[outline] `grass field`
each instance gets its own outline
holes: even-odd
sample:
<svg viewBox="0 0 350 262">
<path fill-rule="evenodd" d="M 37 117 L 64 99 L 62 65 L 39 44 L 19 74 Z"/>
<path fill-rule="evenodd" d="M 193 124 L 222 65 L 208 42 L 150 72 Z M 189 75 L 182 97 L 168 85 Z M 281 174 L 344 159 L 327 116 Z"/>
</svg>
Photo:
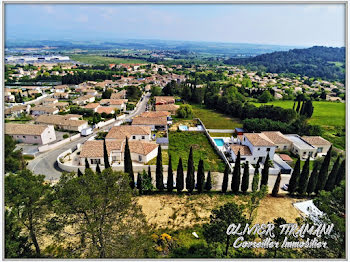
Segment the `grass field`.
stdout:
<svg viewBox="0 0 350 262">
<path fill-rule="evenodd" d="M 84 63 L 95 65 L 99 65 L 104 64 L 104 65 L 111 64 L 121 64 L 119 63 L 129 64 L 146 63 L 146 61 L 145 60 L 137 59 L 128 59 L 120 58 L 106 57 L 95 55 L 72 55 L 70 56 L 72 60 Z"/>
<path fill-rule="evenodd" d="M 187 170 L 187 162 L 190 149 L 191 145 L 193 148 L 193 154 L 195 169 L 197 169 L 200 158 L 202 158 L 204 162 L 204 167 L 206 171 L 216 171 L 223 172 L 225 167 L 223 160 L 217 155 L 204 133 L 198 132 L 169 132 L 169 147 L 168 151 L 163 150 L 162 154 L 163 160 L 163 164 L 166 165 L 168 164 L 168 154 L 170 153 L 172 157 L 172 161 L 173 169 L 176 170 L 178 162 L 180 157 L 182 157 L 183 164 L 184 170 Z M 156 165 L 156 158 L 147 163 L 147 165 Z"/>
<path fill-rule="evenodd" d="M 193 113 L 194 113 L 194 117 L 200 118 L 208 130 L 209 129 L 233 129 L 237 127 L 242 127 L 242 123 L 240 119 L 238 118 L 233 118 L 229 116 L 225 115 L 214 110 L 209 109 L 205 108 L 205 106 L 196 105 L 192 105 Z"/>
</svg>

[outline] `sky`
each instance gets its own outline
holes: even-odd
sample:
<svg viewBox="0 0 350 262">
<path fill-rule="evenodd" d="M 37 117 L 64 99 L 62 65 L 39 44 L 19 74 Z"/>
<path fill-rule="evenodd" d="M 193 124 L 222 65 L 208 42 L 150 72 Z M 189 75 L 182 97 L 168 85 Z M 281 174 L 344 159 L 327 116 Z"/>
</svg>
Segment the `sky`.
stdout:
<svg viewBox="0 0 350 262">
<path fill-rule="evenodd" d="M 345 46 L 345 4 L 340 4 L 5 4 L 5 39 L 46 40 L 96 40 L 101 41 L 123 39 L 148 39 L 202 41 L 285 45 L 298 46 L 312 46 L 316 45 L 333 46 Z"/>
</svg>

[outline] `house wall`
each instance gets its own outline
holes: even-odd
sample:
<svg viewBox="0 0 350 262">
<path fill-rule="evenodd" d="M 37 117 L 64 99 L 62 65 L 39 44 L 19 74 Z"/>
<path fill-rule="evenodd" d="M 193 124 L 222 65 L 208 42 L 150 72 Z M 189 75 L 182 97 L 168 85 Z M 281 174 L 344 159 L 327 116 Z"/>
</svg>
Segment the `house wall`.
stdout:
<svg viewBox="0 0 350 262">
<path fill-rule="evenodd" d="M 241 162 L 243 162 L 247 161 L 251 164 L 256 164 L 258 159 L 259 158 L 254 159 L 254 156 L 250 155 L 251 156 L 241 156 Z M 233 161 L 235 162 L 237 157 L 233 151 L 231 150 L 230 149 L 230 154 Z"/>
<path fill-rule="evenodd" d="M 316 149 L 317 154 L 319 155 L 323 155 L 327 154 L 328 151 L 330 147 L 330 145 L 313 145 Z"/>
<path fill-rule="evenodd" d="M 47 144 L 56 140 L 56 136 L 55 132 L 54 127 L 53 125 L 49 125 L 44 131 L 41 135 L 42 144 Z"/>
<path fill-rule="evenodd" d="M 290 143 L 286 144 L 276 144 L 276 148 L 275 151 L 280 152 L 278 151 L 283 151 L 287 150 L 290 151 L 291 149 L 292 144 Z"/>
<path fill-rule="evenodd" d="M 257 163 L 257 162 L 260 156 L 262 159 L 262 161 L 265 161 L 267 155 L 269 152 L 269 158 L 272 159 L 275 153 L 275 146 L 269 146 L 271 147 L 265 146 L 253 146 L 250 141 L 246 138 L 244 136 L 242 143 L 244 145 L 245 145 L 249 147 L 253 157 L 253 162 Z M 270 149 L 270 151 L 267 150 Z M 255 161 L 254 159 L 255 157 Z"/>
<path fill-rule="evenodd" d="M 292 149 L 291 151 L 295 154 L 302 158 L 307 158 L 310 153 L 312 157 L 315 157 L 316 155 L 316 150 L 317 150 L 316 148 L 310 149 L 303 149 L 293 144 Z"/>
<path fill-rule="evenodd" d="M 13 139 L 21 143 L 32 144 L 43 144 L 42 141 L 42 137 L 39 135 L 33 136 L 35 135 L 11 135 Z"/>
</svg>

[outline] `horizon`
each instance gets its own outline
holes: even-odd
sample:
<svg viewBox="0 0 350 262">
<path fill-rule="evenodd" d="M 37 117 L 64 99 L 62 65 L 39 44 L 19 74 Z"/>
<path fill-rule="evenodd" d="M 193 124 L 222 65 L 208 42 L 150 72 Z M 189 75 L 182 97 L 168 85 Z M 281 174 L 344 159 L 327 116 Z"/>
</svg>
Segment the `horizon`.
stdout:
<svg viewBox="0 0 350 262">
<path fill-rule="evenodd" d="M 5 41 L 66 41 L 101 42 L 112 41 L 165 41 L 257 45 L 283 46 L 297 48 L 305 48 L 314 46 L 345 47 L 345 4 L 339 4 L 16 4 L 6 3 L 5 8 Z"/>
</svg>

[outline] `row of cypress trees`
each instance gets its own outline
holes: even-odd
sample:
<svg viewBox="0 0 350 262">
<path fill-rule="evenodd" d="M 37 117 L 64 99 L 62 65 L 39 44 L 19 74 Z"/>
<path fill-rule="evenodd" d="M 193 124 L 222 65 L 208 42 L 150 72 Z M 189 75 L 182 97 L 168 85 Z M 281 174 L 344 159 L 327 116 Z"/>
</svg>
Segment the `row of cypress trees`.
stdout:
<svg viewBox="0 0 350 262">
<path fill-rule="evenodd" d="M 332 191 L 335 187 L 339 185 L 342 180 L 345 179 L 345 158 L 340 164 L 341 158 L 340 154 L 337 158 L 329 174 L 331 155 L 332 147 L 330 147 L 320 167 L 316 162 L 310 176 L 310 156 L 306 161 L 300 173 L 300 159 L 298 159 L 296 163 L 292 174 L 289 183 L 288 190 L 291 195 L 298 193 L 299 195 L 303 195 L 307 193 L 309 195 L 314 194 L 312 193 L 318 194 L 321 190 Z"/>
<path fill-rule="evenodd" d="M 231 187 L 231 191 L 235 194 L 239 193 L 240 191 L 244 193 L 248 192 L 249 184 L 249 164 L 247 160 L 244 164 L 243 175 L 241 178 L 241 155 L 239 150 L 237 156 L 235 163 L 234 169 L 232 173 Z M 260 189 L 264 185 L 268 184 L 269 173 L 269 169 L 270 159 L 268 153 L 265 160 L 263 170 L 262 168 L 261 181 L 260 179 L 259 164 L 258 162 L 255 168 L 254 175 L 252 183 L 252 188 L 251 188 L 253 192 L 257 191 L 259 186 L 260 181 Z M 228 187 L 228 180 L 230 172 L 230 169 L 228 165 L 226 165 L 223 178 L 222 187 L 222 192 L 226 194 Z"/>
</svg>

